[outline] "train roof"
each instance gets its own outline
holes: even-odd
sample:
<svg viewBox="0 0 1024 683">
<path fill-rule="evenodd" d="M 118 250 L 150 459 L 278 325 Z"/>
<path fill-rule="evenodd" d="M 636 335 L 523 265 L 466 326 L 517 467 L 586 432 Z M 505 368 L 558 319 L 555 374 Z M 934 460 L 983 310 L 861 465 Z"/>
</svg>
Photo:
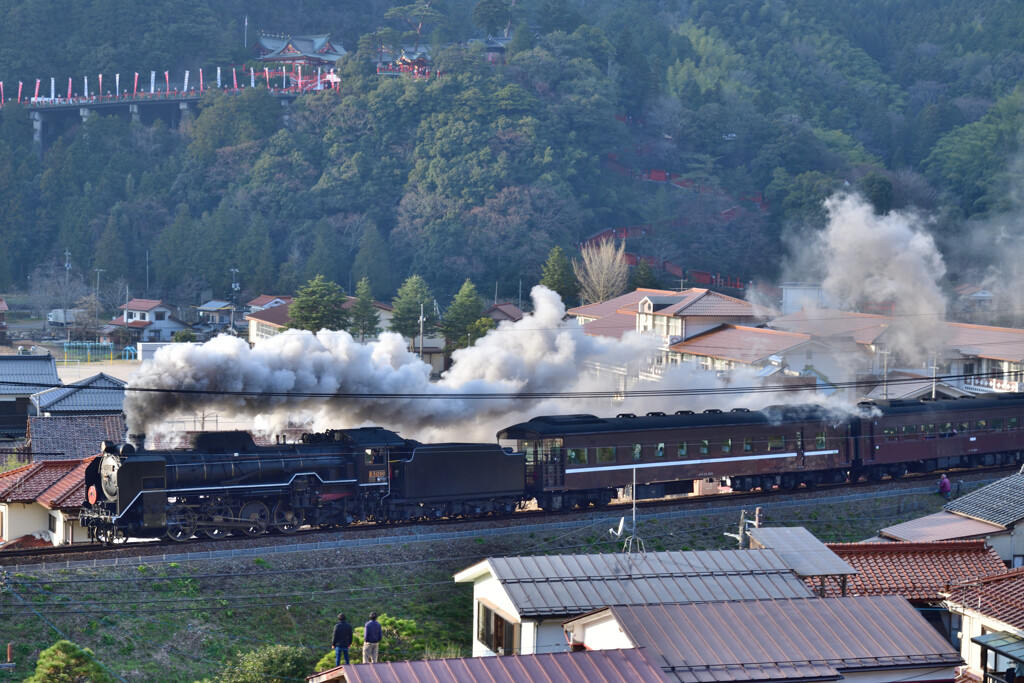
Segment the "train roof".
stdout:
<svg viewBox="0 0 1024 683">
<path fill-rule="evenodd" d="M 895 415 L 903 413 L 919 413 L 968 410 L 990 410 L 1013 405 L 1024 405 L 1024 394 L 1018 393 L 989 393 L 972 396 L 938 399 L 923 398 L 915 400 L 904 399 L 892 400 L 877 400 L 859 404 L 867 408 L 873 407 L 888 415 Z"/>
<path fill-rule="evenodd" d="M 813 419 L 829 420 L 835 423 L 840 423 L 854 416 L 844 411 L 830 410 L 817 405 L 775 405 L 756 411 L 739 408 L 726 411 L 715 409 L 709 409 L 702 412 L 680 411 L 673 413 L 652 412 L 645 415 L 621 414 L 613 418 L 601 418 L 587 414 L 539 416 L 499 431 L 496 438 L 524 440 L 543 438 L 554 438 L 567 434 L 627 432 L 709 426 L 772 424 Z"/>
</svg>

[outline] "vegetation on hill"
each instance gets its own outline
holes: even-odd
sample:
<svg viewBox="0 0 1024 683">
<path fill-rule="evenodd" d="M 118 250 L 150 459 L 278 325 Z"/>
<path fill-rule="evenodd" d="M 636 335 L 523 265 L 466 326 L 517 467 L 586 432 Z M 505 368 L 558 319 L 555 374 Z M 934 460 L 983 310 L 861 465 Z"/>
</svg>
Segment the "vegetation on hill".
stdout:
<svg viewBox="0 0 1024 683">
<path fill-rule="evenodd" d="M 233 97 L 213 92 L 174 129 L 102 116 L 54 122 L 43 159 L 32 150 L 32 128 L 25 108 L 8 102 L 0 114 L 0 290 L 29 288 L 30 276 L 70 251 L 74 275 L 87 283 L 102 268 L 101 291 L 109 283 L 194 305 L 203 289 L 226 294 L 235 267 L 245 293 L 292 292 L 319 274 L 350 292 L 367 276 L 375 297 L 387 300 L 410 274 L 419 274 L 440 297 L 451 297 L 467 279 L 504 299 L 541 280 L 546 259 L 556 245 L 571 255 L 580 239 L 611 226 L 651 225 L 645 236 L 631 240 L 628 249 L 692 267 L 749 277 L 774 274 L 782 254 L 778 236 L 789 226 L 821 223 L 821 200 L 839 188 L 857 188 L 881 211 L 914 206 L 934 213 L 939 237 L 959 235 L 966 221 L 1009 211 L 1014 194 L 1024 101 L 1018 86 L 1024 67 L 1024 6 L 999 1 L 857 0 L 841 4 L 796 0 L 624 0 L 435 0 L 426 13 L 386 0 L 349 5 L 307 0 L 299 13 L 265 0 L 159 2 L 129 11 L 97 0 L 64 3 L 63 12 L 32 0 L 5 0 L 0 6 L 0 80 L 33 84 L 36 78 L 122 73 L 242 64 L 253 55 L 243 45 L 248 15 L 250 47 L 257 28 L 282 33 L 330 33 L 350 52 L 338 65 L 342 89 L 300 98 L 285 125 L 280 104 L 261 87 Z M 429 46 L 439 79 L 381 78 L 369 63 L 383 41 Z M 488 64 L 481 45 L 465 42 L 508 27 L 512 32 L 504 64 Z M 678 185 L 643 180 L 649 169 L 670 170 Z"/>
</svg>

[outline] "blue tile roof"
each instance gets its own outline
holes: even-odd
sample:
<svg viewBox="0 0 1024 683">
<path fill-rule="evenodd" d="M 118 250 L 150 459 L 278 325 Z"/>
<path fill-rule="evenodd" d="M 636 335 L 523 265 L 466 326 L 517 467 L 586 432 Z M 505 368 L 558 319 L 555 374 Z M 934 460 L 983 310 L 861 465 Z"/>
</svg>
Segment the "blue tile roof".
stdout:
<svg viewBox="0 0 1024 683">
<path fill-rule="evenodd" d="M 121 414 L 123 407 L 125 382 L 100 372 L 99 374 L 63 387 L 54 388 L 33 394 L 30 399 L 36 407 L 38 413 L 63 414 Z"/>
<path fill-rule="evenodd" d="M 27 396 L 47 388 L 58 386 L 62 384 L 58 375 L 54 358 L 49 355 L 42 356 L 34 355 L 5 355 L 0 357 L 0 395 L 18 395 Z"/>
</svg>

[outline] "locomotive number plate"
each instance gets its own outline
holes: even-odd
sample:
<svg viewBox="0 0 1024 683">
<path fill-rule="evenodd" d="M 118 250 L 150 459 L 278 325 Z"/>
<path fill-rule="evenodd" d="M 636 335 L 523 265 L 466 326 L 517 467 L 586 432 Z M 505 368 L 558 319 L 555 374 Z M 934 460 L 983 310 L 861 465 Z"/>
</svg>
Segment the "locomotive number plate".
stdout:
<svg viewBox="0 0 1024 683">
<path fill-rule="evenodd" d="M 382 479 L 386 478 L 386 470 L 380 469 L 382 470 L 368 470 L 368 477 L 371 479 Z"/>
</svg>

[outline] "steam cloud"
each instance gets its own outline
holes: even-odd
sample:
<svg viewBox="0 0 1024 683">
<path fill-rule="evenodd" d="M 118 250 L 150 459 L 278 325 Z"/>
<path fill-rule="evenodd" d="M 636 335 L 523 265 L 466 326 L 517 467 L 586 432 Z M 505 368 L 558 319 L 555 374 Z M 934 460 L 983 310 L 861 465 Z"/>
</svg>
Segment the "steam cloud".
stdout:
<svg viewBox="0 0 1024 683">
<path fill-rule="evenodd" d="M 430 382 L 430 367 L 408 350 L 400 334 L 382 333 L 377 341 L 361 345 L 346 333 L 289 331 L 250 347 L 244 340 L 222 335 L 203 345 L 179 344 L 160 348 L 152 361 L 144 363 L 129 384 L 131 388 L 203 391 L 199 394 L 127 391 L 124 407 L 130 433 L 161 433 L 161 423 L 176 413 L 213 410 L 224 416 L 257 418 L 270 431 L 279 431 L 291 420 L 311 420 L 315 429 L 352 427 L 367 424 L 381 425 L 419 439 L 493 440 L 497 430 L 539 412 L 610 412 L 610 400 L 573 400 L 572 405 L 514 398 L 477 399 L 466 394 L 524 394 L 550 392 L 612 390 L 619 388 L 608 376 L 599 381 L 586 371 L 588 363 L 624 364 L 646 356 L 653 342 L 631 334 L 621 341 L 587 336 L 575 323 L 562 323 L 566 311 L 558 295 L 542 286 L 532 289 L 535 312 L 514 323 L 504 322 L 471 347 L 453 353 L 453 367 L 437 382 Z M 432 398 L 393 398 L 395 394 L 429 394 Z M 364 394 L 367 398 L 340 398 L 334 394 Z M 295 393 L 299 396 L 267 396 L 267 392 Z M 226 395 L 218 392 L 241 392 L 245 395 Z M 308 397 L 310 393 L 330 396 Z"/>
</svg>

